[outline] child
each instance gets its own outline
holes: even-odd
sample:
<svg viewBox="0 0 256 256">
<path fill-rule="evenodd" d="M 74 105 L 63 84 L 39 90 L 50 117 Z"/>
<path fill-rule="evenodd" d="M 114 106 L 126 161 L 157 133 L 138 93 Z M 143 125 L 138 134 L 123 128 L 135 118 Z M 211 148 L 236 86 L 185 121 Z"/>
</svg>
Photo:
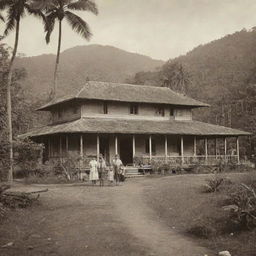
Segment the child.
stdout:
<svg viewBox="0 0 256 256">
<path fill-rule="evenodd" d="M 111 185 L 112 186 L 113 186 L 114 178 L 114 172 L 112 168 L 110 166 L 108 173 L 108 179 Z"/>
</svg>

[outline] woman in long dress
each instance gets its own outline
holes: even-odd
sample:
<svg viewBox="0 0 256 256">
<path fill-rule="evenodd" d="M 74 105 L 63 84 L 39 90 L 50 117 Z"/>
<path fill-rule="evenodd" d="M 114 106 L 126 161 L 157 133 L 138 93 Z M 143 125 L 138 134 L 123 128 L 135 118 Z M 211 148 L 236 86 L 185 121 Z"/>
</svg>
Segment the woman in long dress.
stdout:
<svg viewBox="0 0 256 256">
<path fill-rule="evenodd" d="M 89 178 L 90 181 L 92 181 L 92 184 L 95 185 L 96 185 L 97 180 L 99 179 L 98 170 L 98 163 L 95 157 L 89 162 L 90 171 Z"/>
</svg>

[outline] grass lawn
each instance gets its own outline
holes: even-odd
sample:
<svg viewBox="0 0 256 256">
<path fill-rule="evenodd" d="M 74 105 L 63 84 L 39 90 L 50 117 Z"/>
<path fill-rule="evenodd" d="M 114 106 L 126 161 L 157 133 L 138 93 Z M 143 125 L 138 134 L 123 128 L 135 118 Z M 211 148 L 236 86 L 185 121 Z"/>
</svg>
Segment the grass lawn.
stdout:
<svg viewBox="0 0 256 256">
<path fill-rule="evenodd" d="M 252 231 L 238 231 L 234 225 L 227 225 L 229 216 L 228 212 L 225 212 L 222 208 L 224 202 L 227 198 L 225 190 L 213 193 L 202 193 L 202 185 L 206 183 L 206 179 L 212 177 L 209 175 L 178 175 L 167 177 L 159 178 L 155 184 L 146 187 L 144 195 L 147 202 L 154 210 L 159 218 L 165 222 L 169 227 L 181 233 L 194 238 L 201 245 L 212 249 L 217 252 L 227 250 L 231 252 L 232 256 L 256 256 L 256 230 Z M 225 174 L 232 182 L 240 182 L 248 180 L 248 176 L 252 175 L 256 177 L 254 173 L 245 173 L 241 174 L 233 173 Z M 202 232 L 202 226 L 204 229 Z"/>
</svg>

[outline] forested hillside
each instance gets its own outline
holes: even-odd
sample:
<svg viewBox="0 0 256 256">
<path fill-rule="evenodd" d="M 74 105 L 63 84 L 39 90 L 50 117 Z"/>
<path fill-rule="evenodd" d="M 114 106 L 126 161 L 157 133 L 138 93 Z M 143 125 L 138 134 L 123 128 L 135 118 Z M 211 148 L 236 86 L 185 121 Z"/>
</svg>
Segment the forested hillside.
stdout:
<svg viewBox="0 0 256 256">
<path fill-rule="evenodd" d="M 164 63 L 163 61 L 154 60 L 146 56 L 141 55 L 124 51 L 114 47 L 108 46 L 90 45 L 88 46 L 78 46 L 64 51 L 61 55 L 59 78 L 58 94 L 65 94 L 71 92 L 75 89 L 79 88 L 84 84 L 87 79 L 103 81 L 122 82 L 129 76 L 133 76 L 136 72 L 149 70 L 153 70 Z M 23 86 L 28 95 L 32 95 L 33 98 L 46 99 L 53 82 L 53 75 L 55 59 L 55 55 L 40 55 L 42 56 L 29 57 L 25 57 L 17 59 L 17 68 L 26 68 L 27 74 Z"/>
<path fill-rule="evenodd" d="M 251 31 L 242 30 L 233 34 L 205 45 L 201 45 L 184 55 L 170 61 L 162 67 L 160 71 L 154 72 L 138 72 L 133 79 L 128 80 L 132 83 L 142 83 L 147 84 L 164 85 L 164 81 L 168 75 L 166 72 L 166 67 L 178 62 L 188 74 L 188 82 L 186 88 L 186 94 L 210 104 L 212 108 L 197 111 L 196 118 L 205 121 L 222 125 L 235 127 L 256 133 L 256 30 L 252 29 Z M 255 135 L 252 139 L 251 147 L 255 147 Z"/>
</svg>

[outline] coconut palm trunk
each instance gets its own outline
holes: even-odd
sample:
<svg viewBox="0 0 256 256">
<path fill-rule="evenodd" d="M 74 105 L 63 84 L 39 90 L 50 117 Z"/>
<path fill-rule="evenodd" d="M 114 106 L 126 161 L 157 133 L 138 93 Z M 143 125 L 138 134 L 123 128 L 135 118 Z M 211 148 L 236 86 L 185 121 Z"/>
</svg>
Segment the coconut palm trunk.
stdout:
<svg viewBox="0 0 256 256">
<path fill-rule="evenodd" d="M 54 77 L 54 81 L 53 94 L 53 98 L 57 97 L 56 96 L 57 89 L 58 85 L 59 66 L 60 60 L 61 41 L 62 37 L 62 20 L 59 20 L 59 28 L 58 43 L 57 54 L 55 66 Z"/>
<path fill-rule="evenodd" d="M 13 181 L 13 139 L 12 120 L 12 111 L 11 92 L 12 79 L 13 73 L 14 63 L 17 52 L 19 37 L 20 20 L 18 17 L 16 21 L 15 36 L 15 42 L 8 70 L 7 85 L 7 118 L 9 142 L 9 167 L 8 180 L 11 184 Z"/>
</svg>

